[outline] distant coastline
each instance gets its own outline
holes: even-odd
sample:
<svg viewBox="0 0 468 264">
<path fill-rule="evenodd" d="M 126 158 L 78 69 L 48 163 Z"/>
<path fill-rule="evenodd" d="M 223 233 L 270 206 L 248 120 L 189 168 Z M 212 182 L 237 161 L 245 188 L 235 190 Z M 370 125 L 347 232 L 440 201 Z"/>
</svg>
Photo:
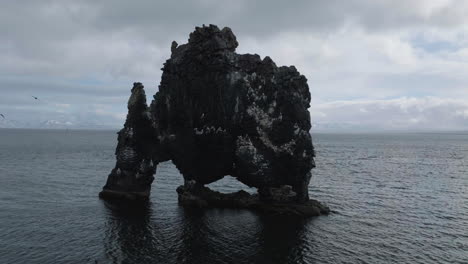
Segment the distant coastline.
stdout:
<svg viewBox="0 0 468 264">
<path fill-rule="evenodd" d="M 313 129 L 309 132 L 313 135 L 320 134 L 361 134 L 359 135 L 368 134 L 452 134 L 456 135 L 457 134 L 464 135 L 468 134 L 468 130 L 408 130 L 394 130 L 386 129 L 364 130 L 357 130 L 345 129 L 341 130 L 335 129 Z M 27 130 L 50 131 L 113 131 L 118 132 L 122 127 L 85 127 L 63 128 L 52 128 L 30 127 L 19 127 L 15 128 L 7 127 L 0 127 L 0 130 Z"/>
</svg>

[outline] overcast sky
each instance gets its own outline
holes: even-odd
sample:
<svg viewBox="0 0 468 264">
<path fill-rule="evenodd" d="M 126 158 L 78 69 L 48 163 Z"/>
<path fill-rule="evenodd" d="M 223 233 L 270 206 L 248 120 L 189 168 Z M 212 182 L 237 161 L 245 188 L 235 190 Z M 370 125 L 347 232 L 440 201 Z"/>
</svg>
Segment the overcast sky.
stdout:
<svg viewBox="0 0 468 264">
<path fill-rule="evenodd" d="M 263 57 L 268 55 L 279 65 L 293 65 L 307 77 L 312 97 L 310 112 L 315 129 L 468 130 L 468 15 L 468 1 L 432 0 L 383 0 L 249 1 L 245 0 L 155 1 L 80 1 L 74 0 L 2 1 L 0 12 L 0 111 L 6 118 L 0 117 L 0 127 L 17 126 L 29 127 L 54 126 L 120 128 L 123 124 L 126 113 L 126 104 L 133 82 L 144 82 L 149 99 L 157 91 L 163 62 L 169 57 L 171 42 L 185 43 L 194 27 L 209 24 L 231 27 L 240 42 L 237 53 L 257 53 Z M 31 95 L 39 97 L 36 101 Z"/>
</svg>

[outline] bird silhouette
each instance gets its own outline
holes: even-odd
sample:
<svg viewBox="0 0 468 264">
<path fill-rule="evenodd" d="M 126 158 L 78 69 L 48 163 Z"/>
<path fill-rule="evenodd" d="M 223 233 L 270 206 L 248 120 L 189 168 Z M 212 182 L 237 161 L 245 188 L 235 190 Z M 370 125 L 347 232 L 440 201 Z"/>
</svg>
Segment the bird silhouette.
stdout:
<svg viewBox="0 0 468 264">
<path fill-rule="evenodd" d="M 1 117 L 5 119 L 5 116 L 2 114 L 0 114 Z"/>
<path fill-rule="evenodd" d="M 34 96 L 32 96 L 35 100 L 39 100 L 38 97 Z"/>
</svg>

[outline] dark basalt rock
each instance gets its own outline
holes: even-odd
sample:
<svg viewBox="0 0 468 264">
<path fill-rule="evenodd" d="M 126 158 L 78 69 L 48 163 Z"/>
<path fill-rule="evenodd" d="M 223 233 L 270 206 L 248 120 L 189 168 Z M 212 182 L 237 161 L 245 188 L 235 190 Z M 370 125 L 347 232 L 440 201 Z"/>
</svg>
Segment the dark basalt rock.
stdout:
<svg viewBox="0 0 468 264">
<path fill-rule="evenodd" d="M 154 154 L 154 148 L 158 146 L 158 141 L 154 129 L 154 123 L 146 103 L 146 97 L 143 85 L 140 83 L 134 83 L 128 103 L 128 115 L 123 129 L 118 132 L 118 144 L 115 152 L 117 161 L 115 167 L 108 177 L 107 182 L 99 196 L 105 198 L 121 197 L 131 199 L 146 199 L 150 193 L 151 184 L 154 179 L 154 175 L 156 171 L 156 165 L 153 160 Z"/>
<path fill-rule="evenodd" d="M 224 208 L 247 209 L 269 213 L 287 215 L 310 216 L 328 215 L 331 211 L 327 206 L 315 200 L 311 199 L 302 203 L 298 203 L 291 199 L 293 193 L 290 188 L 285 187 L 277 188 L 270 190 L 276 194 L 267 201 L 260 199 L 259 195 L 249 193 L 242 190 L 234 193 L 227 194 L 214 191 L 205 186 L 199 185 L 194 182 L 189 182 L 184 185 L 177 188 L 179 204 L 186 207 L 207 208 Z"/>
<path fill-rule="evenodd" d="M 296 195 L 292 198 L 295 203 L 309 201 L 307 189 L 314 165 L 314 149 L 309 131 L 311 127 L 309 111 L 310 95 L 306 78 L 293 67 L 278 67 L 268 56 L 263 59 L 258 55 L 234 53 L 238 43 L 235 36 L 229 28 L 220 29 L 214 25 L 197 27 L 191 34 L 187 44 L 179 45 L 174 41 L 171 46 L 171 56 L 164 65 L 159 90 L 155 95 L 151 105 L 147 107 L 142 84 L 135 83 L 129 102 L 129 111 L 125 126 L 119 133 L 119 141 L 116 152 L 117 164 L 110 174 L 101 196 L 148 197 L 157 163 L 171 159 L 187 182 L 195 182 L 200 186 L 216 181 L 227 175 L 231 175 L 247 185 L 258 188 L 261 201 L 270 201 L 273 189 L 286 185 L 290 186 Z"/>
</svg>

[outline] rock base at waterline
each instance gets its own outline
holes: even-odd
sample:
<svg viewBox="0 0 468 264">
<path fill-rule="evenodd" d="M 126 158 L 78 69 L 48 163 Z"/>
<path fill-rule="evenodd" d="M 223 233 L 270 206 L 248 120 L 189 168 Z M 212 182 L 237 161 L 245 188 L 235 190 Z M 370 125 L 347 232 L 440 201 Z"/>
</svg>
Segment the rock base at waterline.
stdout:
<svg viewBox="0 0 468 264">
<path fill-rule="evenodd" d="M 150 195 L 150 191 L 134 192 L 116 191 L 107 189 L 103 189 L 99 194 L 100 199 L 113 200 L 121 200 L 119 199 L 126 200 L 135 201 L 148 200 Z"/>
<path fill-rule="evenodd" d="M 258 194 L 251 194 L 245 191 L 240 191 L 232 193 L 221 193 L 210 189 L 204 186 L 192 186 L 182 185 L 177 188 L 179 204 L 184 207 L 199 208 L 224 208 L 247 209 L 267 213 L 283 215 L 293 215 L 309 217 L 312 216 L 328 215 L 330 211 L 329 207 L 315 200 L 311 199 L 305 202 L 301 203 L 290 201 L 263 201 Z"/>
</svg>

